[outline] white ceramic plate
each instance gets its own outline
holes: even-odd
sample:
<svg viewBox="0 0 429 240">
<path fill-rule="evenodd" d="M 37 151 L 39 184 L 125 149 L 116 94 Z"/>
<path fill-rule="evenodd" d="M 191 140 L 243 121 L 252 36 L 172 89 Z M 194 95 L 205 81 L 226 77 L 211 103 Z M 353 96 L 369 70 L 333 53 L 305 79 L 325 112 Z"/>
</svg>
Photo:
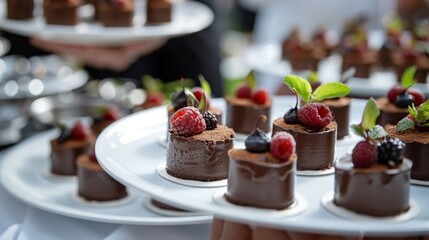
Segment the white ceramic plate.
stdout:
<svg viewBox="0 0 429 240">
<path fill-rule="evenodd" d="M 160 135 L 166 132 L 166 121 L 167 115 L 165 107 L 158 107 L 130 115 L 110 125 L 100 136 L 96 144 L 96 153 L 104 169 L 117 179 L 152 195 L 166 203 L 180 208 L 210 212 L 228 219 L 280 228 L 287 228 L 296 230 L 315 231 L 325 233 L 353 233 L 358 234 L 364 232 L 375 235 L 385 233 L 396 235 L 410 233 L 428 232 L 427 224 L 429 217 L 429 208 L 427 204 L 428 188 L 411 186 L 411 196 L 421 208 L 421 212 L 412 220 L 397 224 L 382 224 L 363 222 L 356 223 L 355 221 L 342 219 L 331 214 L 323 208 L 320 202 L 325 193 L 332 190 L 334 186 L 334 175 L 311 177 L 297 176 L 296 189 L 308 203 L 307 209 L 301 213 L 292 217 L 274 218 L 261 215 L 255 218 L 255 213 L 249 210 L 248 214 L 235 208 L 217 204 L 212 199 L 217 193 L 226 191 L 226 187 L 208 188 L 198 188 L 181 185 L 164 179 L 157 174 L 156 170 L 159 165 L 165 161 L 166 155 L 165 149 L 157 143 Z M 290 97 L 274 97 L 272 116 L 279 116 L 285 111 L 281 106 L 290 106 L 294 100 Z M 360 99 L 352 102 L 352 123 L 359 122 L 365 101 Z M 337 148 L 338 156 L 346 153 L 350 146 Z M 221 99 L 212 103 L 217 105 Z"/>
<path fill-rule="evenodd" d="M 126 42 L 139 40 L 158 37 L 173 37 L 193 33 L 202 30 L 211 24 L 214 18 L 213 12 L 205 5 L 194 1 L 182 1 L 174 3 L 173 9 L 172 22 L 164 24 L 150 26 L 144 25 L 144 14 L 137 10 L 134 19 L 134 25 L 131 27 L 104 27 L 98 23 L 93 23 L 84 21 L 75 26 L 47 25 L 42 16 L 38 16 L 31 20 L 25 21 L 17 21 L 6 19 L 4 11 L 0 17 L 0 27 L 11 32 L 27 36 L 36 36 L 64 43 L 85 44 L 110 45 L 115 45 Z"/>
<path fill-rule="evenodd" d="M 99 203 L 95 202 L 87 202 L 77 196 L 77 179 L 74 177 L 67 177 L 63 179 L 59 176 L 54 178 L 46 173 L 49 171 L 49 156 L 50 152 L 49 141 L 59 133 L 55 130 L 51 130 L 46 132 L 36 135 L 26 140 L 12 148 L 5 154 L 2 160 L 1 177 L 1 182 L 8 191 L 20 200 L 34 207 L 58 214 L 76 218 L 104 222 L 123 224 L 156 225 L 174 225 L 193 224 L 211 222 L 212 215 L 200 215 L 168 217 L 154 213 L 144 207 L 144 202 L 151 197 L 132 188 L 128 188 L 130 196 L 122 200 Z"/>
</svg>

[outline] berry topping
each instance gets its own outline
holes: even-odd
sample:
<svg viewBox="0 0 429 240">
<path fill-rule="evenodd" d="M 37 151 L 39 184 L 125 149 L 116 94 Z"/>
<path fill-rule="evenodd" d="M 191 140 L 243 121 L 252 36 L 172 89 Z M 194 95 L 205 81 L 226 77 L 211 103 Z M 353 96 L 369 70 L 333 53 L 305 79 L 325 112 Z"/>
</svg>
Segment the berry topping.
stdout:
<svg viewBox="0 0 429 240">
<path fill-rule="evenodd" d="M 270 147 L 270 143 L 268 138 L 263 131 L 262 131 L 257 127 L 259 124 L 261 120 L 266 122 L 267 118 L 264 114 L 256 120 L 255 125 L 254 131 L 246 138 L 245 143 L 245 147 L 247 151 L 255 153 L 260 153 L 269 151 Z"/>
<path fill-rule="evenodd" d="M 253 92 L 251 97 L 254 102 L 261 105 L 266 103 L 268 97 L 268 93 L 263 89 L 258 89 Z"/>
<path fill-rule="evenodd" d="M 236 90 L 235 94 L 237 98 L 251 98 L 252 90 L 250 86 L 243 84 L 236 89 Z"/>
<path fill-rule="evenodd" d="M 395 103 L 398 96 L 402 94 L 405 90 L 404 89 L 401 85 L 395 85 L 389 90 L 387 96 L 390 103 Z"/>
<path fill-rule="evenodd" d="M 91 160 L 95 162 L 97 162 L 97 160 L 95 152 L 95 141 L 92 141 L 88 149 L 88 154 Z"/>
<path fill-rule="evenodd" d="M 404 157 L 405 147 L 405 143 L 400 140 L 396 138 L 389 138 L 378 144 L 378 157 L 377 161 L 378 163 L 387 165 L 393 167 L 401 163 Z"/>
<path fill-rule="evenodd" d="M 417 89 L 408 89 L 407 92 L 414 97 L 414 105 L 417 107 L 421 105 L 425 100 L 425 96 L 423 92 Z"/>
<path fill-rule="evenodd" d="M 206 111 L 203 115 L 204 120 L 206 125 L 206 129 L 204 130 L 212 130 L 216 128 L 217 126 L 217 119 L 210 111 Z"/>
<path fill-rule="evenodd" d="M 105 109 L 104 115 L 104 119 L 106 120 L 113 121 L 119 119 L 120 115 L 119 110 L 117 108 L 113 107 L 110 106 Z"/>
<path fill-rule="evenodd" d="M 329 108 L 325 105 L 321 103 L 309 103 L 305 105 L 298 111 L 298 115 L 300 123 L 308 129 L 317 131 L 324 128 L 326 126 L 332 121 L 332 115 Z"/>
<path fill-rule="evenodd" d="M 395 104 L 398 108 L 407 108 L 413 104 L 414 102 L 414 97 L 406 92 L 403 92 L 405 93 L 399 95 L 396 99 Z"/>
<path fill-rule="evenodd" d="M 359 141 L 361 142 L 357 143 L 353 150 L 352 155 L 352 162 L 355 168 L 369 168 L 377 159 L 378 154 L 377 147 L 369 142 L 367 141 Z"/>
<path fill-rule="evenodd" d="M 71 136 L 75 139 L 82 140 L 88 137 L 90 133 L 90 131 L 88 127 L 81 122 L 79 120 L 73 127 L 71 130 Z"/>
<path fill-rule="evenodd" d="M 288 161 L 291 155 L 295 152 L 296 144 L 295 140 L 292 135 L 286 132 L 277 132 L 273 137 L 271 141 L 270 147 L 270 151 L 273 156 L 280 160 L 284 162 Z"/>
<path fill-rule="evenodd" d="M 289 109 L 283 117 L 285 123 L 290 124 L 297 124 L 299 123 L 298 112 L 298 107 L 297 109 L 298 103 L 298 97 L 297 93 L 295 89 L 292 90 L 295 95 L 296 99 L 296 103 L 294 108 Z"/>
<path fill-rule="evenodd" d="M 203 89 L 200 87 L 195 87 L 191 89 L 191 91 L 194 95 L 198 101 L 201 101 L 202 96 L 204 93 Z"/>
<path fill-rule="evenodd" d="M 418 107 L 412 106 L 408 108 L 409 115 L 399 121 L 396 126 L 396 131 L 401 132 L 414 128 L 420 132 L 425 132 L 429 131 L 429 99 L 422 104 Z"/>
<path fill-rule="evenodd" d="M 183 107 L 175 112 L 170 119 L 171 131 L 175 134 L 183 136 L 191 136 L 196 135 L 201 133 L 205 130 L 206 126 L 205 122 L 201 114 L 196 107 Z"/>
<path fill-rule="evenodd" d="M 162 105 L 162 104 L 164 100 L 164 95 L 160 92 L 150 92 L 152 93 L 148 93 L 147 97 L 144 103 L 143 104 L 143 108 L 145 109 Z"/>
</svg>

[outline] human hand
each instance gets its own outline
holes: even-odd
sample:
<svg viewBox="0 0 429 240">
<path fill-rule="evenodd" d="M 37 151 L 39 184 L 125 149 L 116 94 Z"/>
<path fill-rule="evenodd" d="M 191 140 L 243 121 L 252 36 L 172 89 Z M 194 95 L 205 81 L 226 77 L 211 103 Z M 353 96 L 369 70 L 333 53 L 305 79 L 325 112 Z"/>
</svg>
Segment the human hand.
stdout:
<svg viewBox="0 0 429 240">
<path fill-rule="evenodd" d="M 104 69 L 106 68 L 117 72 L 125 70 L 141 56 L 148 54 L 163 46 L 168 40 L 163 38 L 152 39 L 124 44 L 119 46 L 102 46 L 80 45 L 67 44 L 44 40 L 37 38 L 31 38 L 30 41 L 33 45 L 43 50 L 58 54 L 73 57 L 87 65 L 95 68 Z"/>
</svg>

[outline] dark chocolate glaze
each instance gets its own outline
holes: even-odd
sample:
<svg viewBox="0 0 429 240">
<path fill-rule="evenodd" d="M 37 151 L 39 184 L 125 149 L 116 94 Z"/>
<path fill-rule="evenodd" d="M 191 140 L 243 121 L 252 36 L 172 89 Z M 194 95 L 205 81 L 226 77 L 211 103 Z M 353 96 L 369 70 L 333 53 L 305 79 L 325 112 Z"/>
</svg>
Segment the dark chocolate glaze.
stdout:
<svg viewBox="0 0 429 240">
<path fill-rule="evenodd" d="M 72 139 L 68 140 L 64 143 L 60 143 L 55 139 L 50 141 L 51 149 L 51 172 L 55 174 L 62 175 L 76 175 L 77 169 L 76 164 L 76 160 L 78 156 L 87 152 L 90 144 L 89 140 L 76 140 Z"/>
<path fill-rule="evenodd" d="M 297 170 L 323 170 L 331 168 L 333 165 L 335 153 L 336 133 L 337 126 L 335 122 L 331 122 L 328 126 L 330 128 L 320 132 L 294 131 L 294 125 L 286 124 L 282 118 L 278 118 L 273 123 L 273 135 L 277 132 L 284 131 L 289 132 L 295 138 L 296 144 L 296 152 L 298 156 L 297 165 Z"/>
<path fill-rule="evenodd" d="M 429 181 L 429 145 L 427 144 L 420 143 L 416 142 L 412 142 L 410 143 L 406 143 L 405 157 L 409 158 L 413 163 L 413 165 L 411 171 L 411 178 L 413 179 L 425 181 Z"/>
<path fill-rule="evenodd" d="M 8 19 L 19 20 L 24 20 L 33 18 L 34 1 L 32 0 L 7 0 L 7 17 Z"/>
<path fill-rule="evenodd" d="M 154 0 L 148 0 L 146 6 L 146 24 L 153 24 L 166 23 L 171 22 L 172 18 L 172 3 L 168 1 L 161 1 L 157 0 L 153 1 Z"/>
<path fill-rule="evenodd" d="M 410 186 L 410 173 L 412 162 L 406 158 L 398 168 L 392 169 L 388 169 L 379 165 L 375 169 L 374 167 L 365 169 L 359 168 L 354 168 L 349 154 L 335 163 L 335 172 L 334 203 L 349 210 L 362 214 L 381 217 L 397 215 L 405 212 L 409 210 Z"/>
<path fill-rule="evenodd" d="M 212 137 L 208 135 L 205 139 L 198 140 L 191 137 L 183 137 L 170 133 L 168 143 L 166 169 L 167 173 L 178 178 L 202 181 L 215 181 L 227 178 L 229 161 L 227 151 L 233 148 L 234 133 L 232 132 L 230 138 L 222 141 L 214 141 Z M 219 126 L 214 130 L 209 131 L 215 131 L 220 128 L 227 128 L 223 126 Z"/>
<path fill-rule="evenodd" d="M 337 139 L 342 139 L 347 136 L 349 135 L 350 121 L 350 101 L 348 101 L 348 104 L 340 105 L 334 104 L 334 102 L 343 100 L 341 99 L 337 99 L 339 100 L 334 100 L 324 101 L 323 103 L 327 106 L 328 106 L 332 113 L 333 117 L 337 124 Z"/>
<path fill-rule="evenodd" d="M 77 172 L 78 180 L 78 194 L 82 197 L 89 201 L 106 201 L 117 200 L 126 197 L 127 195 L 126 187 L 114 179 L 105 172 L 98 163 L 90 160 L 88 155 L 82 155 L 78 157 L 77 164 L 78 168 Z"/>
<path fill-rule="evenodd" d="M 265 163 L 261 161 L 250 161 L 234 159 L 231 155 L 228 177 L 227 193 L 225 195 L 227 200 L 235 204 L 262 208 L 275 209 L 284 209 L 291 205 L 294 201 L 295 167 L 296 158 L 290 161 L 283 163 Z"/>
<path fill-rule="evenodd" d="M 60 6 L 59 5 L 64 3 L 52 3 L 52 2 L 48 4 L 44 4 L 43 8 L 44 12 L 45 20 L 47 24 L 64 25 L 76 25 L 78 22 L 78 18 L 77 9 L 78 5 Z"/>
</svg>

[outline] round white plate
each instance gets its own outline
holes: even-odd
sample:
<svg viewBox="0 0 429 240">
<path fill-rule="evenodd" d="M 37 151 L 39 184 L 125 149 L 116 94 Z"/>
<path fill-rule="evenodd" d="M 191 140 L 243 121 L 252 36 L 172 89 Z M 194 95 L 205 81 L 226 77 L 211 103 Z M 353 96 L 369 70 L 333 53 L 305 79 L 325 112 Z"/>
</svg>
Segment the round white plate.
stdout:
<svg viewBox="0 0 429 240">
<path fill-rule="evenodd" d="M 164 216 L 175 217 L 182 217 L 193 216 L 210 215 L 210 214 L 198 212 L 190 211 L 180 211 L 169 209 L 162 208 L 153 204 L 151 197 L 144 200 L 144 206 L 149 210 L 153 212 Z"/>
<path fill-rule="evenodd" d="M 205 28 L 211 24 L 214 18 L 213 12 L 205 5 L 198 2 L 190 1 L 178 1 L 174 3 L 171 23 L 150 26 L 144 25 L 144 13 L 137 11 L 134 20 L 134 25 L 131 27 L 103 27 L 100 23 L 82 22 L 75 26 L 48 25 L 42 16 L 36 16 L 34 19 L 26 21 L 17 21 L 6 19 L 4 11 L 0 17 L 0 27 L 11 32 L 27 36 L 37 36 L 42 38 L 64 43 L 82 44 L 115 45 L 127 42 L 159 37 L 172 37 L 184 35 L 196 32 Z M 136 7 L 141 6 L 138 3 Z"/>
<path fill-rule="evenodd" d="M 6 39 L 2 37 L 0 37 L 0 57 L 6 54 L 10 49 L 10 42 Z"/>
<path fill-rule="evenodd" d="M 422 186 L 429 186 L 429 181 L 424 181 L 415 179 L 411 179 L 411 184 Z"/>
<path fill-rule="evenodd" d="M 130 197 L 117 201 L 112 201 L 99 203 L 95 202 L 87 202 L 76 195 L 77 187 L 77 178 L 71 179 L 69 178 L 65 181 L 52 180 L 49 176 L 45 174 L 49 166 L 49 156 L 50 152 L 49 141 L 59 133 L 55 130 L 52 130 L 33 136 L 12 148 L 6 153 L 2 159 L 2 167 L 0 171 L 1 182 L 8 191 L 20 200 L 34 207 L 58 214 L 81 219 L 122 224 L 157 225 L 174 225 L 193 224 L 210 222 L 213 216 L 209 215 L 168 217 L 156 214 L 144 207 L 144 202 L 151 197 L 130 187 L 128 187 Z"/>
<path fill-rule="evenodd" d="M 320 176 L 333 174 L 335 172 L 335 168 L 333 167 L 331 167 L 331 168 L 323 170 L 298 170 L 296 171 L 296 175 L 301 176 Z"/>
<path fill-rule="evenodd" d="M 157 167 L 166 160 L 166 150 L 157 143 L 160 135 L 166 132 L 166 114 L 165 107 L 160 107 L 138 112 L 121 119 L 106 128 L 99 137 L 96 143 L 96 154 L 103 168 L 121 182 L 126 183 L 152 195 L 169 205 L 185 209 L 206 212 L 210 212 L 227 219 L 278 228 L 287 228 L 293 230 L 310 231 L 324 233 L 351 233 L 358 234 L 364 232 L 370 235 L 379 235 L 385 233 L 396 235 L 411 233 L 428 233 L 429 206 L 427 200 L 429 189 L 420 187 L 411 186 L 411 196 L 421 208 L 421 212 L 412 220 L 402 223 L 390 225 L 364 222 L 358 224 L 354 221 L 341 219 L 331 214 L 323 208 L 320 202 L 325 193 L 334 189 L 334 175 L 330 175 L 314 177 L 306 177 L 296 176 L 296 189 L 308 203 L 307 210 L 295 216 L 286 218 L 254 217 L 250 209 L 247 214 L 235 208 L 216 204 L 212 198 L 217 192 L 226 192 L 226 187 L 208 188 L 198 188 L 186 186 L 169 181 L 159 176 L 156 171 Z M 285 110 L 280 106 L 290 106 L 294 101 L 293 97 L 274 97 L 272 116 L 281 116 Z M 351 123 L 355 123 L 360 121 L 365 100 L 352 101 Z M 337 147 L 337 157 L 345 154 L 349 147 Z M 215 105 L 223 100 L 216 99 L 213 103 Z"/>
</svg>

